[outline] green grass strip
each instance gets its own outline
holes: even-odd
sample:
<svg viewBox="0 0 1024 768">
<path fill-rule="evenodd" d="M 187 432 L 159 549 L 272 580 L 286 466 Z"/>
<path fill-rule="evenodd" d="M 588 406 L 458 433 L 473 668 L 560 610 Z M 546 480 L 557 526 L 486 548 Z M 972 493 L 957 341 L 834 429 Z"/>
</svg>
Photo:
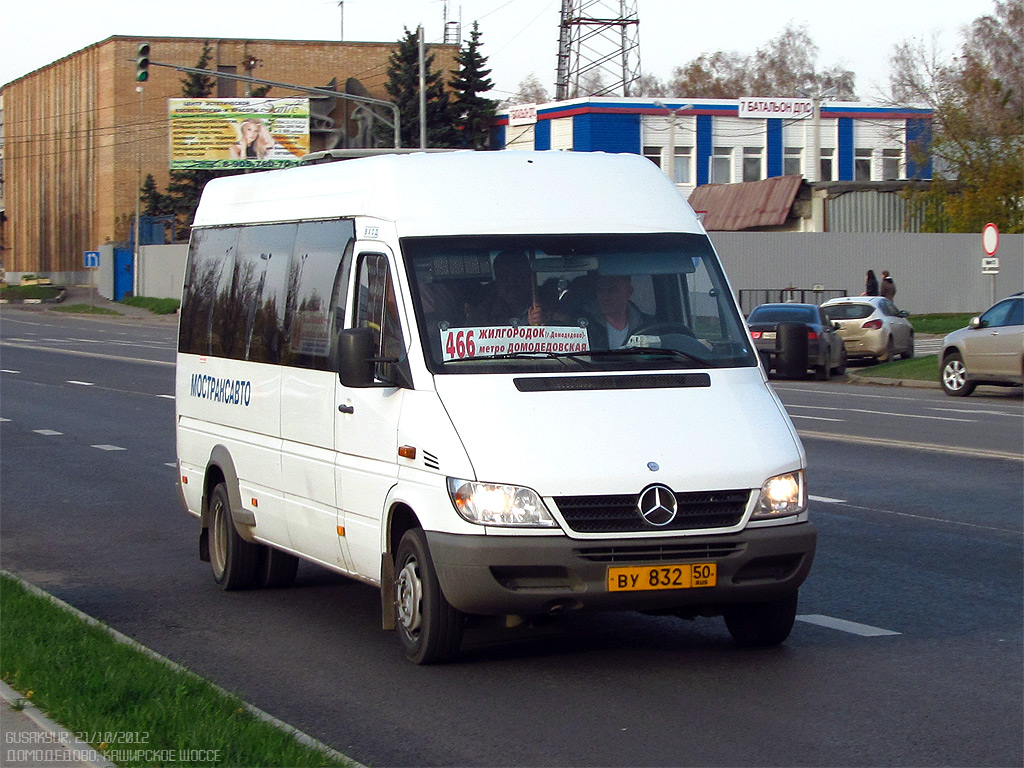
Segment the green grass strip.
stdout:
<svg viewBox="0 0 1024 768">
<path fill-rule="evenodd" d="M 48 300 L 56 298 L 63 289 L 59 287 L 40 285 L 3 285 L 0 289 L 0 298 L 16 301 L 18 300 L 33 299 Z"/>
<path fill-rule="evenodd" d="M 879 364 L 863 369 L 850 368 L 850 371 L 860 378 L 892 378 L 939 382 L 939 376 L 937 356 L 933 354 L 915 357 L 908 360 L 900 360 Z"/>
<path fill-rule="evenodd" d="M 243 701 L 186 670 L 175 667 L 113 637 L 103 626 L 91 625 L 48 598 L 30 592 L 9 575 L 1 575 L 0 586 L 0 677 L 70 731 L 81 735 L 109 759 L 123 767 L 186 765 L 195 768 L 206 766 L 353 766 L 351 762 L 298 742 L 295 736 L 256 716 Z M 120 743 L 105 743 L 93 738 L 107 733 L 117 737 Z"/>
<path fill-rule="evenodd" d="M 954 314 L 935 314 L 913 315 L 908 318 L 914 328 L 915 333 L 924 334 L 945 335 L 953 331 L 968 326 L 970 319 L 980 313 L 968 314 L 956 313 Z"/>
<path fill-rule="evenodd" d="M 122 316 L 122 313 L 109 308 L 80 303 L 71 305 L 53 305 L 48 307 L 49 310 L 60 312 L 82 314 L 107 315 Z"/>
<path fill-rule="evenodd" d="M 132 306 L 146 309 L 156 314 L 162 315 L 176 313 L 180 305 L 180 300 L 169 298 L 158 298 L 142 296 L 124 298 L 121 303 Z"/>
</svg>

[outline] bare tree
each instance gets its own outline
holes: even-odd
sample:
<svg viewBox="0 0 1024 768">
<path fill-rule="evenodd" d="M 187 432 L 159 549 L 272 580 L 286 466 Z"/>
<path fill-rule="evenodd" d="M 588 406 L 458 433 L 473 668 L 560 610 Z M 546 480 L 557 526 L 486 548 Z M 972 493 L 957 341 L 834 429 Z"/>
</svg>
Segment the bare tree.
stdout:
<svg viewBox="0 0 1024 768">
<path fill-rule="evenodd" d="M 505 107 L 518 104 L 543 103 L 550 101 L 550 97 L 548 92 L 534 73 L 529 73 L 519 84 L 515 93 L 502 103 Z"/>
</svg>

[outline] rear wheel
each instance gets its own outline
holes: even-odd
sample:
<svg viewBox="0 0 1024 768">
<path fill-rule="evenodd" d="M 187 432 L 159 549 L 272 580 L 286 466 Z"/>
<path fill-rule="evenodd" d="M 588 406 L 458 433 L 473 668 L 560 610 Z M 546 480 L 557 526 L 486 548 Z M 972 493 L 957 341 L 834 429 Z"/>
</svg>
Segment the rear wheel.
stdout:
<svg viewBox="0 0 1024 768">
<path fill-rule="evenodd" d="M 967 379 L 967 370 L 958 352 L 952 352 L 944 359 L 940 376 L 942 388 L 950 396 L 967 396 L 972 393 L 976 385 Z"/>
<path fill-rule="evenodd" d="M 214 488 L 209 501 L 210 507 L 209 539 L 210 561 L 215 581 L 225 590 L 248 589 L 258 585 L 258 570 L 261 554 L 261 546 L 244 541 L 237 532 L 231 517 L 230 501 L 225 484 L 221 483 Z"/>
<path fill-rule="evenodd" d="M 260 557 L 259 574 L 259 583 L 265 588 L 283 588 L 291 586 L 294 582 L 299 564 L 299 558 L 288 553 L 269 547 L 264 547 Z"/>
<path fill-rule="evenodd" d="M 408 658 L 416 664 L 442 663 L 454 659 L 458 653 L 464 628 L 464 615 L 448 603 L 440 587 L 429 552 L 425 535 L 422 529 L 414 528 L 404 534 L 398 547 L 395 566 L 395 597 L 398 635 Z"/>
<path fill-rule="evenodd" d="M 765 647 L 778 645 L 787 639 L 795 622 L 798 594 L 795 590 L 793 593 L 777 601 L 740 604 L 729 607 L 724 614 L 725 623 L 736 644 L 742 647 Z"/>
<path fill-rule="evenodd" d="M 890 335 L 887 340 L 885 353 L 877 357 L 876 361 L 880 363 L 892 361 L 894 358 L 894 343 L 892 338 Z"/>
<path fill-rule="evenodd" d="M 844 375 L 846 372 L 848 361 L 847 353 L 844 345 L 840 350 L 840 356 L 838 366 L 832 370 L 837 375 Z"/>
</svg>

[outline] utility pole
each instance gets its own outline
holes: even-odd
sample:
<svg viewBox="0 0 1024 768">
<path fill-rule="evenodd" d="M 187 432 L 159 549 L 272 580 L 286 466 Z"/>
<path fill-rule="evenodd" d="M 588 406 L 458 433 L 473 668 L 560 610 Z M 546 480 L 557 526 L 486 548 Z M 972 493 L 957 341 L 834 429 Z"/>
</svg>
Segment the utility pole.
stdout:
<svg viewBox="0 0 1024 768">
<path fill-rule="evenodd" d="M 426 79 L 425 64 L 424 31 L 421 24 L 417 29 L 418 47 L 419 89 L 419 126 L 420 148 L 424 150 L 427 146 L 426 105 Z"/>
<path fill-rule="evenodd" d="M 141 209 L 142 167 L 142 150 L 143 142 L 141 137 L 143 122 L 143 99 L 144 87 L 140 83 L 136 88 L 138 95 L 137 126 L 136 137 L 137 172 L 137 181 L 135 193 L 135 213 L 133 245 L 133 274 L 132 295 L 137 297 L 139 286 L 140 248 L 141 221 L 140 223 Z"/>
<path fill-rule="evenodd" d="M 821 151 L 821 106 L 822 102 L 831 98 L 836 94 L 837 90 L 834 86 L 824 90 L 817 89 L 812 93 L 806 89 L 798 89 L 797 93 L 804 98 L 810 98 L 812 102 L 812 167 L 809 182 L 819 182 L 821 173 L 820 165 Z"/>
</svg>

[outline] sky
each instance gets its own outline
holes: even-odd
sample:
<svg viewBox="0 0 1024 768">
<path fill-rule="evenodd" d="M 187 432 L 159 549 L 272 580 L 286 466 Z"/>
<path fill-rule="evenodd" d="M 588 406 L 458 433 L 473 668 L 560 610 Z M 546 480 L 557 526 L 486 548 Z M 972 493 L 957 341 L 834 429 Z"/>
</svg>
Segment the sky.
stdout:
<svg viewBox="0 0 1024 768">
<path fill-rule="evenodd" d="M 49 0 L 43 4 L 13 2 L 5 9 L 0 27 L 0 84 L 6 83 L 73 52 L 114 35 L 339 40 L 393 42 L 422 23 L 428 42 L 441 42 L 446 9 L 449 20 L 462 21 L 465 38 L 474 20 L 479 21 L 483 54 L 487 57 L 495 86 L 491 98 L 508 98 L 526 76 L 535 75 L 553 96 L 561 0 L 307 0 L 226 2 L 215 0 L 185 0 L 127 3 L 122 0 Z M 889 57 L 895 44 L 914 38 L 950 57 L 959 45 L 961 29 L 975 18 L 993 12 L 993 0 L 860 0 L 856 2 L 717 0 L 637 0 L 641 71 L 667 81 L 675 68 L 702 54 L 722 50 L 750 54 L 790 24 L 804 25 L 819 49 L 818 69 L 840 65 L 855 72 L 857 96 L 864 101 L 880 100 L 888 88 Z"/>
</svg>

